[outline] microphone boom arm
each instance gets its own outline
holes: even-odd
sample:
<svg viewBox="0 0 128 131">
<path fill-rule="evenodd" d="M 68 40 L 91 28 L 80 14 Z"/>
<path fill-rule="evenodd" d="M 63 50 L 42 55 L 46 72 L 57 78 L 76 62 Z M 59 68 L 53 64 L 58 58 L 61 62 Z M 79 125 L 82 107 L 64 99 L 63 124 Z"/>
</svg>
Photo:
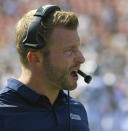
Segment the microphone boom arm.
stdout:
<svg viewBox="0 0 128 131">
<path fill-rule="evenodd" d="M 91 76 L 86 74 L 80 70 L 78 70 L 78 74 L 82 76 L 83 78 L 84 76 L 84 81 L 87 83 L 91 83 L 89 82 L 93 79 L 92 78 Z"/>
</svg>

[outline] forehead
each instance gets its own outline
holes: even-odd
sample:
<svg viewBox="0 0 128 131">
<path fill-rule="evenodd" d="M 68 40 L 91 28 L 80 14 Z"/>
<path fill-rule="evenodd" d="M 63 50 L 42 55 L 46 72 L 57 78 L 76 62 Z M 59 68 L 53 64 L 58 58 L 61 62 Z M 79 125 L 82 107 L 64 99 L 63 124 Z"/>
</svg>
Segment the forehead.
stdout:
<svg viewBox="0 0 128 131">
<path fill-rule="evenodd" d="M 51 41 L 53 46 L 56 45 L 54 46 L 58 46 L 58 48 L 64 48 L 70 46 L 79 46 L 80 42 L 80 40 L 78 34 L 76 30 L 73 30 L 62 27 L 56 27 L 53 31 L 51 37 Z"/>
</svg>

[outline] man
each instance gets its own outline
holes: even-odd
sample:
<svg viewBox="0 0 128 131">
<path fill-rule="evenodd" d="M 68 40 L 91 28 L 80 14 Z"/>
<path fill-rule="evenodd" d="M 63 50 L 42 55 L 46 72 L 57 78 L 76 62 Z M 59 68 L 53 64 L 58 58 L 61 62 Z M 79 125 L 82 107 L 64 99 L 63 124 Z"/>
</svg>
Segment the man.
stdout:
<svg viewBox="0 0 128 131">
<path fill-rule="evenodd" d="M 22 72 L 20 76 L 17 80 L 13 78 L 9 79 L 6 86 L 0 93 L 0 131 L 60 131 L 89 131 L 87 116 L 86 112 L 82 104 L 76 101 L 64 93 L 63 90 L 72 90 L 76 88 L 77 84 L 76 84 L 78 77 L 77 72 L 81 65 L 85 60 L 79 49 L 80 43 L 79 37 L 77 31 L 78 24 L 78 20 L 75 14 L 71 12 L 66 12 L 59 9 L 59 7 L 56 7 L 51 10 L 52 6 L 46 6 L 38 9 L 37 11 L 33 10 L 24 15 L 18 23 L 16 29 L 16 47 L 21 63 Z M 39 38 L 41 38 L 43 42 L 39 42 Z M 37 42 L 39 47 L 36 47 Z M 45 17 L 41 15 L 45 14 Z M 36 44 L 34 45 L 34 39 Z M 45 13 L 48 12 L 47 15 Z M 32 25 L 32 29 L 30 29 Z"/>
</svg>

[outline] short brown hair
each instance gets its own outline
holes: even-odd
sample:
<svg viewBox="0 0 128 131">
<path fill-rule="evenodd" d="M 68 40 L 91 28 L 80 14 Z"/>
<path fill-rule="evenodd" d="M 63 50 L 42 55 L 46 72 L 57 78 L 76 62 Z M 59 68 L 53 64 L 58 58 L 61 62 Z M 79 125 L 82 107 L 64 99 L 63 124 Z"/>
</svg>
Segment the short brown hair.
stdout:
<svg viewBox="0 0 128 131">
<path fill-rule="evenodd" d="M 41 25 L 39 31 L 40 36 L 47 42 L 45 43 L 47 43 L 52 32 L 55 27 L 60 26 L 70 29 L 76 30 L 78 25 L 78 19 L 76 15 L 72 12 L 68 12 L 64 11 L 60 10 L 62 11 L 56 11 L 53 13 L 49 14 L 45 20 L 41 22 Z M 26 35 L 28 28 L 29 25 L 32 20 L 34 15 L 36 11 L 37 10 L 32 10 L 27 13 L 21 18 L 17 24 L 16 29 L 15 36 L 16 48 L 22 64 L 23 65 L 27 67 L 28 63 L 27 57 L 27 53 L 31 50 L 28 48 L 24 47 L 22 42 L 24 39 Z"/>
</svg>

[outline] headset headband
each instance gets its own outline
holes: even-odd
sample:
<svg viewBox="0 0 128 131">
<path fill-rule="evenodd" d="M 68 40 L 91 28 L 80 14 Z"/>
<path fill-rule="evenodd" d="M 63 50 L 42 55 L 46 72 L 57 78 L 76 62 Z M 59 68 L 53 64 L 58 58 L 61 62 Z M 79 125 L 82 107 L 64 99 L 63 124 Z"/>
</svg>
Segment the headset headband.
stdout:
<svg viewBox="0 0 128 131">
<path fill-rule="evenodd" d="M 27 32 L 27 34 L 24 40 L 23 41 L 24 47 L 30 48 L 37 49 L 43 48 L 45 45 L 46 44 L 44 39 L 39 36 L 38 33 L 41 23 L 41 21 L 45 19 L 47 16 L 49 14 L 54 11 L 60 10 L 61 9 L 57 6 L 53 5 L 47 5 L 39 7 L 34 15 L 34 17 L 32 21 L 29 25 Z"/>
</svg>

